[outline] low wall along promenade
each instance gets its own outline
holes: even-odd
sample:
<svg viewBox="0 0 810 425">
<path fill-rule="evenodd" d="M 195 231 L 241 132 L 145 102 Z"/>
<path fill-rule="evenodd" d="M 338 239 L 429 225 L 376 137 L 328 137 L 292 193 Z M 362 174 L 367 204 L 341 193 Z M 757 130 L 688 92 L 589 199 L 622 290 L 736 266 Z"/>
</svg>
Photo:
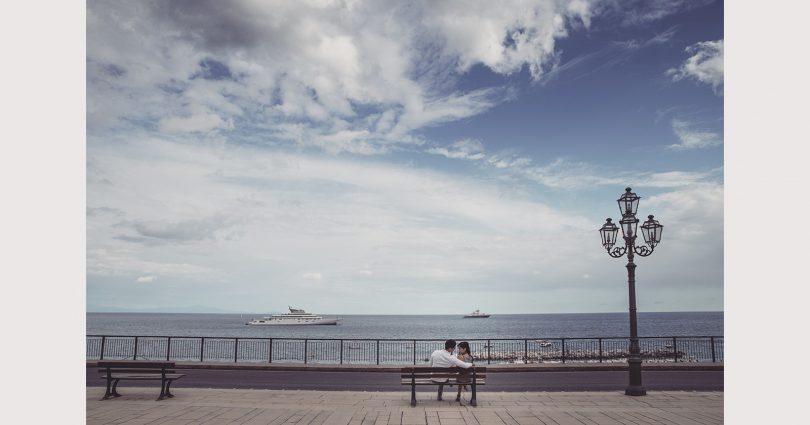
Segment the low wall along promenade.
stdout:
<svg viewBox="0 0 810 425">
<path fill-rule="evenodd" d="M 163 336 L 87 335 L 86 340 L 86 360 L 113 360 L 118 359 L 253 363 L 274 363 L 388 365 L 426 364 L 434 350 L 443 348 L 444 340 L 344 339 L 252 338 L 214 337 Z M 629 352 L 629 337 L 592 337 L 583 338 L 468 339 L 477 364 L 593 363 L 626 362 Z M 720 336 L 673 336 L 667 337 L 639 337 L 642 360 L 646 362 L 691 362 L 722 363 L 724 338 Z"/>
</svg>

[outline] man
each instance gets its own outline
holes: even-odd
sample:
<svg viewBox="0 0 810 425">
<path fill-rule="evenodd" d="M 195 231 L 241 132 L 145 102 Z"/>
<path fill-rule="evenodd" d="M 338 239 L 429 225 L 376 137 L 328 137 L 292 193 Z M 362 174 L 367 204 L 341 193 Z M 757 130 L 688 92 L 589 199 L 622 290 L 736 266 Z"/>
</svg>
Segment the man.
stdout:
<svg viewBox="0 0 810 425">
<path fill-rule="evenodd" d="M 456 341 L 451 339 L 446 341 L 444 350 L 436 350 L 431 354 L 430 367 L 455 367 L 468 368 L 472 366 L 472 363 L 467 363 L 452 355 L 453 352 L 456 346 Z M 443 388 L 444 384 L 448 382 L 448 378 L 431 378 L 432 381 L 440 383 L 437 396 L 437 400 L 442 401 Z"/>
</svg>

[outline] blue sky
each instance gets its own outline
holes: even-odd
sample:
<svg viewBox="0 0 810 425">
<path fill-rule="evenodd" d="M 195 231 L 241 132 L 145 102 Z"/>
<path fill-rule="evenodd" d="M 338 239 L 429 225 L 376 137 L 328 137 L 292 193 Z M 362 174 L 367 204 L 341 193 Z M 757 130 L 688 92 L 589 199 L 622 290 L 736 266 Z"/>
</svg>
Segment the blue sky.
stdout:
<svg viewBox="0 0 810 425">
<path fill-rule="evenodd" d="M 665 226 L 663 242 L 652 256 L 637 261 L 640 311 L 723 310 L 723 96 L 723 2 L 569 1 L 469 2 L 304 2 L 213 2 L 87 2 L 87 310 L 182 310 L 199 305 L 210 311 L 270 312 L 292 305 L 323 313 L 463 313 L 477 308 L 491 313 L 626 312 L 625 264 L 604 254 L 596 231 L 608 216 L 617 219 L 616 199 L 628 184 L 642 197 L 639 215 L 654 214 Z"/>
</svg>

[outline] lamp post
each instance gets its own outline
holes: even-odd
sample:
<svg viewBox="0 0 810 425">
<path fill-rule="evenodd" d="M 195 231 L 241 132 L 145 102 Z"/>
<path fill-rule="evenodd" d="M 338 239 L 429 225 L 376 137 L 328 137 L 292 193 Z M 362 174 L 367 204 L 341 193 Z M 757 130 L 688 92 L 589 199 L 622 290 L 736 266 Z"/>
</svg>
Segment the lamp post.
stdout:
<svg viewBox="0 0 810 425">
<path fill-rule="evenodd" d="M 660 242 L 663 226 L 651 214 L 641 227 L 646 245 L 636 246 L 636 232 L 639 220 L 635 217 L 640 198 L 627 187 L 625 193 L 617 200 L 622 217 L 620 224 L 624 241 L 624 246 L 614 246 L 617 241 L 617 235 L 619 228 L 613 223 L 611 218 L 607 218 L 605 223 L 599 230 L 603 246 L 611 257 L 620 258 L 626 254 L 628 261 L 626 266 L 628 273 L 630 336 L 630 342 L 628 363 L 629 369 L 629 384 L 625 391 L 625 395 L 636 396 L 646 395 L 646 391 L 642 384 L 640 349 L 638 339 L 635 288 L 635 271 L 634 254 L 644 257 L 649 256 Z"/>
</svg>

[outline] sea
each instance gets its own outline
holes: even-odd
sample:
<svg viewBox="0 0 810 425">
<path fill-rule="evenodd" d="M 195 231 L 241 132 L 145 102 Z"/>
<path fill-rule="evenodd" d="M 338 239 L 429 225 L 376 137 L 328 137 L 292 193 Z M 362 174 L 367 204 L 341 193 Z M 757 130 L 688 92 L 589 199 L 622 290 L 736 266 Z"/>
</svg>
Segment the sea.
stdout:
<svg viewBox="0 0 810 425">
<path fill-rule="evenodd" d="M 326 318 L 340 317 L 340 325 L 330 326 L 247 326 L 245 322 L 263 315 L 164 313 L 86 313 L 86 335 L 111 336 L 179 336 L 240 338 L 381 339 L 478 339 L 499 338 L 532 339 L 614 337 L 627 337 L 629 333 L 629 313 L 526 314 L 494 314 L 489 318 L 468 319 L 458 315 L 358 315 L 322 314 Z M 667 336 L 724 336 L 724 312 L 638 312 L 638 336 L 658 337 Z"/>
</svg>

